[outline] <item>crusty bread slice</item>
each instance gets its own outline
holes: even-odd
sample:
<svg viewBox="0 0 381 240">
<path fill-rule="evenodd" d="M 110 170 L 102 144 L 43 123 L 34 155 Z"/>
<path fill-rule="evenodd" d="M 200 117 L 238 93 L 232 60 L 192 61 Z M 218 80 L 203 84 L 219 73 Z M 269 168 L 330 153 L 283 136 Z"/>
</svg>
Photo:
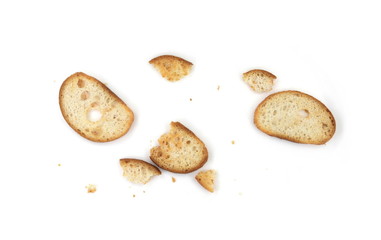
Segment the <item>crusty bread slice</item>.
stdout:
<svg viewBox="0 0 381 240">
<path fill-rule="evenodd" d="M 134 159 L 120 159 L 120 166 L 122 167 L 123 171 L 123 176 L 125 176 L 130 182 L 137 183 L 145 184 L 150 181 L 151 178 L 158 175 L 161 175 L 161 171 L 155 166 L 142 160 Z"/>
<path fill-rule="evenodd" d="M 63 116 L 68 124 L 78 133 L 82 136 L 92 141 L 99 142 L 106 142 L 114 140 L 126 134 L 134 120 L 134 114 L 126 104 L 102 83 L 96 79 L 83 73 L 79 72 L 72 75 L 65 80 L 60 88 L 59 97 L 59 103 Z M 94 112 L 100 114 L 99 119 L 95 119 L 91 116 Z"/>
<path fill-rule="evenodd" d="M 192 63 L 179 57 L 174 56 L 170 55 L 163 55 L 152 59 L 148 62 L 151 64 L 159 71 L 161 75 L 169 81 L 173 81 L 171 82 L 177 81 L 189 74 L 191 69 L 193 65 Z"/>
<path fill-rule="evenodd" d="M 210 192 L 214 192 L 214 188 L 216 175 L 216 171 L 214 170 L 207 170 L 205 171 L 200 171 L 195 177 L 195 178 L 199 183 L 202 186 L 207 190 Z"/>
<path fill-rule="evenodd" d="M 161 168 L 176 173 L 187 173 L 192 172 L 202 167 L 206 162 L 208 158 L 208 152 L 204 143 L 191 131 L 179 122 L 171 122 L 170 126 L 171 126 L 169 133 L 164 134 L 158 139 L 159 145 L 150 149 L 150 157 L 153 162 Z"/>
<path fill-rule="evenodd" d="M 334 117 L 328 108 L 322 103 L 320 101 L 309 95 L 298 91 L 284 91 L 282 92 L 275 93 L 269 96 L 259 104 L 255 111 L 254 118 L 254 122 L 257 128 L 269 135 L 299 143 L 312 144 L 323 144 L 330 140 L 335 133 L 336 125 Z"/>
<path fill-rule="evenodd" d="M 243 79 L 254 91 L 259 93 L 271 91 L 273 87 L 276 76 L 269 72 L 264 70 L 256 69 L 247 72 L 243 74 Z"/>
</svg>

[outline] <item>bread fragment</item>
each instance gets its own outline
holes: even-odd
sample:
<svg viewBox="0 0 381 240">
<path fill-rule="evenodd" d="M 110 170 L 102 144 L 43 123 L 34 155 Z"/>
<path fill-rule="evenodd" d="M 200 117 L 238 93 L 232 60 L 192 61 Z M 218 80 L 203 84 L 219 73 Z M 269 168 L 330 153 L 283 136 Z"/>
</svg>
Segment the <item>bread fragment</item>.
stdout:
<svg viewBox="0 0 381 240">
<path fill-rule="evenodd" d="M 334 117 L 330 111 L 325 105 L 315 98 L 307 94 L 297 91 L 284 91 L 282 92 L 274 93 L 261 102 L 256 109 L 254 115 L 254 123 L 258 129 L 269 135 L 294 142 L 308 144 L 324 144 L 332 138 L 335 132 L 336 126 Z"/>
<path fill-rule="evenodd" d="M 216 175 L 216 171 L 214 170 L 208 170 L 204 171 L 200 171 L 195 177 L 195 178 L 199 183 L 200 185 L 210 192 L 214 192 L 214 188 Z"/>
<path fill-rule="evenodd" d="M 155 166 L 142 160 L 136 159 L 120 159 L 120 166 L 122 167 L 123 171 L 123 176 L 125 176 L 130 182 L 137 183 L 145 184 L 150 181 L 152 177 L 159 175 L 161 175 L 161 171 Z"/>
<path fill-rule="evenodd" d="M 207 162 L 208 156 L 208 152 L 204 143 L 191 131 L 179 122 L 171 122 L 170 127 L 171 125 L 170 131 L 159 138 L 159 145 L 150 149 L 150 157 L 153 162 L 161 168 L 176 173 L 187 173 L 192 172 L 202 167 Z"/>
<path fill-rule="evenodd" d="M 264 70 L 256 69 L 247 72 L 243 74 L 243 79 L 254 91 L 259 93 L 271 91 L 273 87 L 276 76 L 269 72 Z"/>
<path fill-rule="evenodd" d="M 59 103 L 62 114 L 66 121 L 70 126 L 74 130 L 82 136 L 92 141 L 99 142 L 106 142 L 114 140 L 122 136 L 127 133 L 134 120 L 134 115 L 130 108 L 118 97 L 100 81 L 84 73 L 78 72 L 68 77 L 63 83 L 60 89 L 59 96 Z M 93 113 L 100 115 L 98 120 L 91 117 Z"/>
<path fill-rule="evenodd" d="M 148 62 L 151 64 L 159 71 L 161 75 L 169 81 L 173 81 L 171 82 L 177 81 L 189 74 L 191 69 L 193 65 L 192 63 L 179 57 L 174 56 L 170 55 L 163 55 L 152 59 Z"/>
</svg>

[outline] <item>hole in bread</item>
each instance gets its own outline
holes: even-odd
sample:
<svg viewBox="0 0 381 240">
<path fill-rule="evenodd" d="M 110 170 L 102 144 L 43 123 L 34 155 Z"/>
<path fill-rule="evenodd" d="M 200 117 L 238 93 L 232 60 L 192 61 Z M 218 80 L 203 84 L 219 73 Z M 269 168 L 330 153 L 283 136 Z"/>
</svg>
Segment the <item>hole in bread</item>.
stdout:
<svg viewBox="0 0 381 240">
<path fill-rule="evenodd" d="M 92 122 L 96 122 L 100 120 L 102 116 L 101 112 L 99 110 L 93 109 L 89 111 L 87 116 L 88 120 Z"/>
<path fill-rule="evenodd" d="M 309 114 L 308 110 L 304 109 L 302 111 L 301 109 L 298 113 L 299 116 L 303 118 L 307 118 L 309 115 Z"/>
<path fill-rule="evenodd" d="M 83 88 L 85 86 L 85 82 L 81 79 L 79 79 L 77 83 L 77 85 L 79 88 Z"/>
<path fill-rule="evenodd" d="M 87 100 L 89 98 L 90 94 L 88 91 L 84 91 L 81 95 L 81 100 Z"/>
</svg>

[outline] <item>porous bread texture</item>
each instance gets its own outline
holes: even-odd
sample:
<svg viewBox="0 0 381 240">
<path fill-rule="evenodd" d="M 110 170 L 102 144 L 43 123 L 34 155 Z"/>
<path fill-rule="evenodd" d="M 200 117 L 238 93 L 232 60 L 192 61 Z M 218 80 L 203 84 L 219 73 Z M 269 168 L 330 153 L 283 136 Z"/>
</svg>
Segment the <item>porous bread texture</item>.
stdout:
<svg viewBox="0 0 381 240">
<path fill-rule="evenodd" d="M 215 181 L 216 175 L 216 171 L 214 170 L 208 170 L 204 171 L 200 171 L 195 177 L 195 178 L 202 187 L 203 187 L 210 192 L 214 192 Z"/>
<path fill-rule="evenodd" d="M 124 176 L 131 182 L 136 183 L 145 184 L 150 181 L 152 177 L 159 175 L 161 175 L 161 171 L 155 166 L 142 160 L 136 159 L 120 159 L 120 166 L 122 167 L 123 171 L 123 176 Z"/>
<path fill-rule="evenodd" d="M 65 80 L 60 88 L 59 97 L 59 103 L 62 114 L 67 123 L 79 134 L 89 140 L 97 142 L 106 142 L 114 140 L 126 134 L 130 128 L 134 119 L 134 115 L 130 108 L 117 96 L 100 81 L 83 73 L 79 72 L 72 75 Z M 91 119 L 91 115 L 95 111 L 101 114 L 100 119 Z"/>
<path fill-rule="evenodd" d="M 171 125 L 170 131 L 159 138 L 159 145 L 150 149 L 150 157 L 153 162 L 161 168 L 176 173 L 187 173 L 192 172 L 202 167 L 207 162 L 208 156 L 208 152 L 204 143 L 191 131 L 179 122 L 171 122 L 170 127 Z"/>
<path fill-rule="evenodd" d="M 271 73 L 267 71 L 258 69 L 254 69 L 243 74 L 243 79 L 254 91 L 259 93 L 271 91 L 273 87 L 276 76 Z"/>
<path fill-rule="evenodd" d="M 268 97 L 259 104 L 254 113 L 254 123 L 258 129 L 271 136 L 272 136 L 298 143 L 313 144 L 324 144 L 332 138 L 335 132 L 336 126 L 334 117 L 330 111 L 325 105 L 315 98 L 307 94 L 297 91 L 282 91 L 268 96 Z"/>
<path fill-rule="evenodd" d="M 163 77 L 172 82 L 177 81 L 189 74 L 191 69 L 193 65 L 192 63 L 179 57 L 174 56 L 170 55 L 163 55 L 152 59 L 148 62 L 151 64 L 159 71 L 162 76 Z"/>
</svg>

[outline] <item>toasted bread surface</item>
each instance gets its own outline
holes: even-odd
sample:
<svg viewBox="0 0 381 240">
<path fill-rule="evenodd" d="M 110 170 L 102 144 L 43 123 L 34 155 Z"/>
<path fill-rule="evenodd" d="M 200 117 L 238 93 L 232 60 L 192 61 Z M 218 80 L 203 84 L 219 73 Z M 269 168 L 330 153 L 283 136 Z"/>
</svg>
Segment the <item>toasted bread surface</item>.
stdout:
<svg viewBox="0 0 381 240">
<path fill-rule="evenodd" d="M 123 171 L 123 176 L 125 176 L 130 182 L 137 183 L 145 184 L 150 181 L 152 177 L 159 175 L 161 175 L 161 171 L 155 166 L 142 160 L 136 159 L 129 159 L 125 158 L 127 159 L 120 159 L 120 166 L 122 167 Z"/>
<path fill-rule="evenodd" d="M 171 82 L 177 81 L 181 79 L 190 73 L 190 71 L 193 65 L 192 63 L 182 58 L 170 55 L 163 55 L 152 59 L 148 62 L 151 64 L 159 71 L 161 75 L 169 81 L 173 81 Z"/>
<path fill-rule="evenodd" d="M 268 97 L 259 104 L 254 113 L 254 123 L 257 127 L 260 130 L 271 136 L 299 143 L 312 144 L 324 144 L 332 138 L 335 132 L 336 126 L 334 117 L 330 111 L 325 105 L 315 98 L 307 94 L 297 91 L 282 91 L 268 96 Z"/>
<path fill-rule="evenodd" d="M 273 87 L 276 76 L 271 73 L 267 71 L 258 69 L 254 69 L 243 74 L 243 79 L 254 91 L 259 93 L 271 91 Z"/>
<path fill-rule="evenodd" d="M 214 192 L 215 181 L 216 175 L 216 171 L 214 170 L 208 170 L 204 171 L 200 171 L 195 177 L 195 178 L 199 183 L 200 185 L 210 192 Z"/>
<path fill-rule="evenodd" d="M 192 172 L 202 167 L 207 162 L 208 156 L 208 152 L 204 143 L 191 131 L 179 122 L 171 122 L 170 127 L 171 125 L 170 131 L 159 138 L 159 146 L 151 148 L 150 157 L 153 162 L 161 168 L 176 173 L 187 173 Z"/>
<path fill-rule="evenodd" d="M 100 81 L 83 73 L 79 72 L 72 75 L 65 80 L 60 88 L 59 97 L 59 103 L 62 114 L 67 123 L 78 133 L 89 140 L 97 142 L 106 142 L 114 140 L 126 134 L 130 128 L 134 119 L 134 115 L 130 108 L 125 103 Z M 100 115 L 95 119 L 91 117 L 93 113 Z"/>
</svg>

